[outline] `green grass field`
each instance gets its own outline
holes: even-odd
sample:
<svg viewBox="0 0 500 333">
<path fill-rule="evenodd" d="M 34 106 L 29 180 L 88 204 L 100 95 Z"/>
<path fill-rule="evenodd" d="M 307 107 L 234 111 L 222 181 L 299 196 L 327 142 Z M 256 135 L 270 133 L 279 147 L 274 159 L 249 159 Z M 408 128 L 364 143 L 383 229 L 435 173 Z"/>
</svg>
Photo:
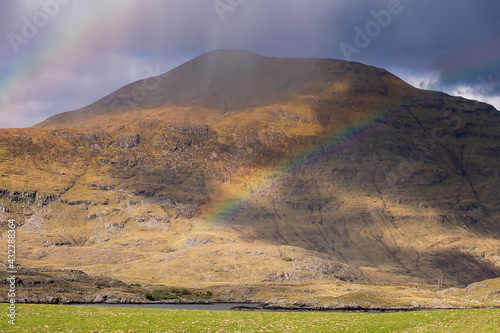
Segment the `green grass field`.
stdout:
<svg viewBox="0 0 500 333">
<path fill-rule="evenodd" d="M 131 308 L 79 307 L 52 305 L 19 305 L 17 309 L 16 327 L 9 325 L 5 314 L 0 324 L 1 332 L 150 332 L 295 332 L 494 332 L 498 332 L 500 325 L 500 309 L 429 311 L 398 313 L 321 313 L 317 312 L 301 313 L 267 312 L 204 311 L 184 310 L 164 310 Z"/>
</svg>

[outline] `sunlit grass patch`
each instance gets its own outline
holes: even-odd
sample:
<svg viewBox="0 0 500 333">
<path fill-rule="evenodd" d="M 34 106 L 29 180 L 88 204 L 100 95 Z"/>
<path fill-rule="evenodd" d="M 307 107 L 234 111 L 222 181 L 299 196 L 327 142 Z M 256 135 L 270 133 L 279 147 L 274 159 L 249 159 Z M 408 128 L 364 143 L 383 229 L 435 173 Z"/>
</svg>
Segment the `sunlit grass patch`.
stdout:
<svg viewBox="0 0 500 333">
<path fill-rule="evenodd" d="M 26 332 L 368 332 L 496 332 L 500 326 L 500 309 L 432 311 L 421 311 L 398 313 L 343 313 L 321 312 L 245 312 L 223 311 L 170 310 L 150 309 L 97 307 L 91 306 L 29 305 L 19 305 L 17 309 L 17 324 L 14 329 L 5 319 L 0 323 L 0 331 L 5 332 L 11 331 Z"/>
</svg>

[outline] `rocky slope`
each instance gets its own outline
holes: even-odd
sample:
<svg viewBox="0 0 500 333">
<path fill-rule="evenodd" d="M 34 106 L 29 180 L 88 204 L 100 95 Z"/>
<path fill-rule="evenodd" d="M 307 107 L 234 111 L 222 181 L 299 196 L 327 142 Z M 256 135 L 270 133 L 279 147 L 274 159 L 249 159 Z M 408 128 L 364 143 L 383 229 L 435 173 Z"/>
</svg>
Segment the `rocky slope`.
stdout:
<svg viewBox="0 0 500 333">
<path fill-rule="evenodd" d="M 324 59 L 281 59 L 262 57 L 246 51 L 224 50 L 207 53 L 161 76 L 133 83 L 81 110 L 59 114 L 32 128 L 0 131 L 0 200 L 1 222 L 13 217 L 18 223 L 19 264 L 26 267 L 75 268 L 130 282 L 199 286 L 227 283 L 304 283 L 316 281 L 401 282 L 433 283 L 441 276 L 448 285 L 463 286 L 476 281 L 500 276 L 500 158 L 500 114 L 492 106 L 443 94 L 415 89 L 384 70 L 356 63 Z M 6 243 L 6 223 L 2 224 L 2 241 Z"/>
</svg>

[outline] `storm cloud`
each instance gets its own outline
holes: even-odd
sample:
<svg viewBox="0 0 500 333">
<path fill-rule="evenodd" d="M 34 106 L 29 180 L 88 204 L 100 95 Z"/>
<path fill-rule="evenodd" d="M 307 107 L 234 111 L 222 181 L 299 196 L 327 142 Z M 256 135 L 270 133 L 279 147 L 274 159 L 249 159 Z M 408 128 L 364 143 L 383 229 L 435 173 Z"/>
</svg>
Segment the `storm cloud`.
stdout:
<svg viewBox="0 0 500 333">
<path fill-rule="evenodd" d="M 280 57 L 332 58 L 356 61 L 385 68 L 417 87 L 442 91 L 488 102 L 500 109 L 500 2 L 493 0 L 336 0 L 151 0 L 147 1 L 133 0 L 72 0 L 0 1 L 0 128 L 30 126 L 54 114 L 82 107 L 133 81 L 165 72 L 198 55 L 214 49 L 229 48 L 247 49 L 262 55 Z"/>
</svg>

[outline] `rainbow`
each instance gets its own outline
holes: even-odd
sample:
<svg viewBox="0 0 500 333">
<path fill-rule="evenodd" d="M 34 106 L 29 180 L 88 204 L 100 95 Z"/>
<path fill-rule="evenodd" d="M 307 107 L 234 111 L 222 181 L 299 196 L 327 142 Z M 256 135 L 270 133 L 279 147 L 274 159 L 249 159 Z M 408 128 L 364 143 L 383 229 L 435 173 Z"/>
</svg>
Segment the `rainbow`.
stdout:
<svg viewBox="0 0 500 333">
<path fill-rule="evenodd" d="M 236 216 L 242 210 L 246 203 L 250 202 L 255 196 L 265 196 L 271 193 L 274 188 L 285 182 L 288 175 L 304 171 L 310 166 L 321 161 L 326 156 L 330 156 L 338 154 L 373 134 L 380 125 L 373 120 L 381 120 L 387 118 L 388 114 L 382 110 L 374 112 L 370 115 L 346 125 L 342 130 L 336 131 L 332 134 L 327 136 L 317 144 L 293 156 L 289 159 L 273 167 L 262 175 L 252 180 L 250 188 L 243 186 L 229 197 L 213 208 L 208 210 L 201 218 L 208 222 L 216 222 L 223 219 L 226 220 Z"/>
<path fill-rule="evenodd" d="M 6 114 L 12 114 L 16 104 L 24 100 L 31 100 L 29 85 L 34 79 L 34 74 L 42 72 L 46 68 L 56 66 L 62 70 L 78 65 L 79 62 L 89 49 L 93 49 L 101 43 L 105 43 L 105 35 L 101 32 L 105 29 L 119 28 L 125 25 L 142 5 L 140 1 L 125 1 L 118 4 L 113 1 L 99 1 L 90 6 L 79 6 L 77 2 L 64 5 L 60 5 L 54 17 L 50 17 L 46 25 L 37 27 L 38 31 L 35 35 L 28 39 L 27 43 L 19 44 L 17 55 L 12 48 L 12 56 L 16 58 L 15 65 L 8 69 L 7 73 L 0 78 L 0 110 Z M 33 6 L 28 8 L 23 8 L 26 13 L 20 13 L 18 29 L 12 30 L 13 33 L 24 38 L 22 33 L 23 17 L 33 24 L 33 16 L 42 13 L 49 15 L 41 6 Z M 54 77 L 44 77 L 39 87 L 56 85 L 58 79 Z M 51 20 L 58 20 L 58 28 L 54 29 L 50 27 Z"/>
<path fill-rule="evenodd" d="M 204 219 L 211 222 L 234 217 L 242 210 L 246 203 L 251 201 L 255 196 L 265 196 L 271 193 L 273 189 L 283 183 L 288 175 L 297 172 L 303 171 L 309 166 L 320 161 L 322 157 L 338 154 L 369 136 L 376 131 L 377 123 L 372 122 L 388 116 L 381 110 L 374 112 L 369 116 L 353 122 L 343 129 L 327 137 L 318 144 L 294 156 L 290 159 L 272 168 L 262 176 L 258 177 L 254 180 L 250 189 L 242 188 L 216 207 L 211 209 L 204 215 Z M 481 53 L 473 55 L 476 62 L 463 59 L 454 65 L 452 71 L 443 82 L 458 82 L 463 78 L 472 78 L 476 75 L 485 74 L 484 78 L 488 80 L 488 75 L 497 72 L 499 67 L 498 58 L 492 46 L 483 49 Z M 478 84 L 483 82 L 477 76 Z"/>
</svg>

